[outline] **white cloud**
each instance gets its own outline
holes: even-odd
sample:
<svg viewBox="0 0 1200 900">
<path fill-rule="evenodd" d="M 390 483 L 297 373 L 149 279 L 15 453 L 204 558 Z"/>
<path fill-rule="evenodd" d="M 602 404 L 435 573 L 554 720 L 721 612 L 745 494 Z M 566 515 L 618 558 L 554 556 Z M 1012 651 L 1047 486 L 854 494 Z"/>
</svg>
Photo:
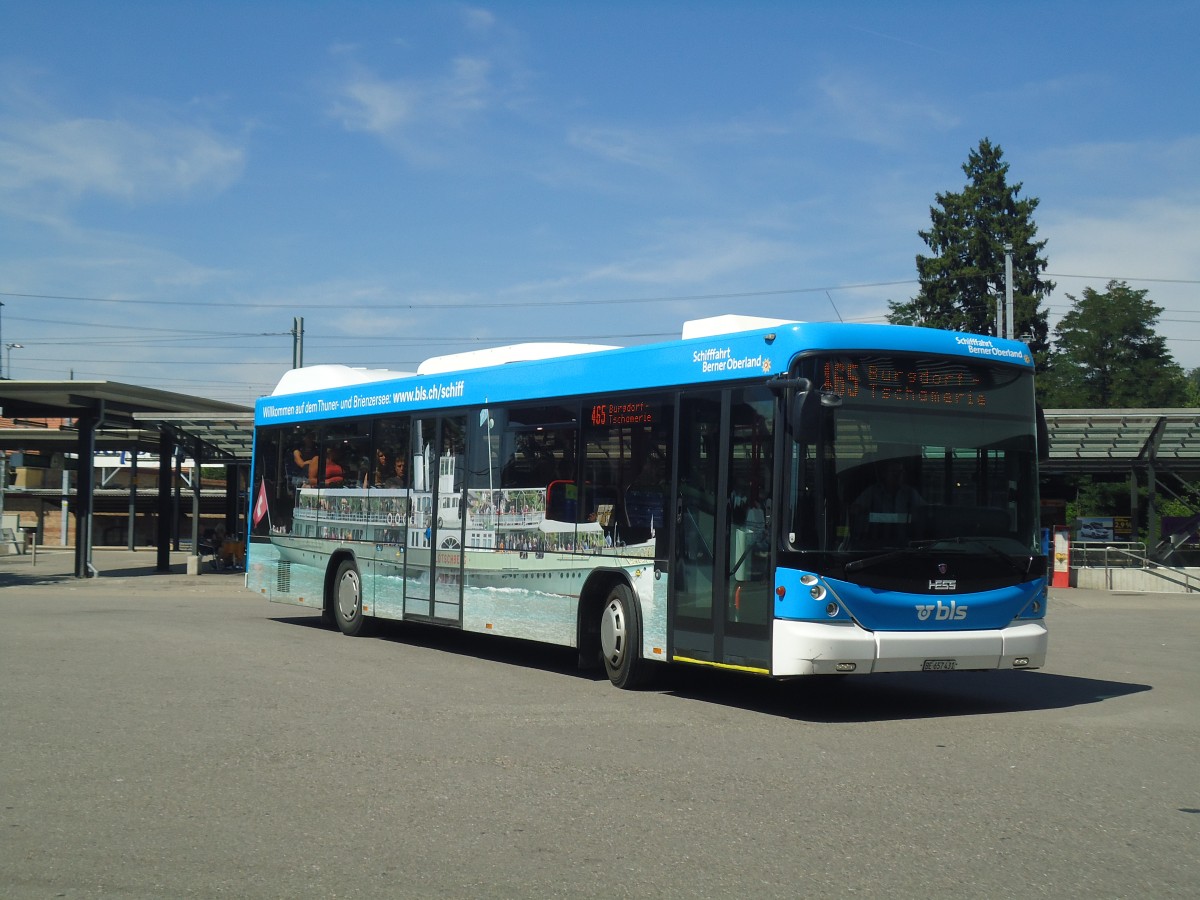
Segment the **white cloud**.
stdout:
<svg viewBox="0 0 1200 900">
<path fill-rule="evenodd" d="M 474 113 L 486 109 L 492 89 L 490 78 L 492 65 L 488 60 L 469 57 L 458 57 L 452 61 L 452 75 L 441 85 L 442 89 L 434 98 L 442 110 L 454 113 Z"/>
<path fill-rule="evenodd" d="M 329 112 L 349 131 L 373 135 L 412 162 L 423 165 L 442 165 L 464 146 L 471 146 L 463 140 L 498 103 L 502 91 L 493 84 L 493 63 L 482 57 L 461 56 L 451 60 L 444 75 L 430 78 L 386 79 L 373 72 L 357 69 L 333 89 L 335 98 Z"/>
<path fill-rule="evenodd" d="M 669 171 L 673 165 L 671 156 L 661 141 L 644 133 L 628 128 L 579 126 L 571 129 L 566 137 L 568 145 L 605 161 L 655 171 Z"/>
<path fill-rule="evenodd" d="M 1200 181 L 1197 177 L 1196 159 L 1200 159 L 1200 135 L 1186 135 L 1172 140 L 1095 141 L 1054 148 L 1037 155 L 1040 168 L 1075 187 L 1072 196 L 1088 199 L 1090 210 L 1114 210 L 1127 206 L 1132 198 L 1164 194 L 1176 195 L 1200 192 Z"/>
<path fill-rule="evenodd" d="M 619 297 L 633 288 L 664 290 L 670 294 L 682 294 L 701 286 L 719 292 L 722 278 L 736 279 L 757 273 L 762 267 L 793 262 L 802 255 L 795 244 L 758 235 L 753 225 L 740 230 L 735 227 L 725 228 L 710 224 L 671 220 L 659 223 L 644 234 L 632 236 L 631 251 L 620 258 L 590 266 L 582 264 L 562 278 L 515 284 L 502 293 L 510 295 L 552 295 L 584 288 L 593 295 L 598 289 Z"/>
<path fill-rule="evenodd" d="M 493 13 L 485 9 L 477 7 L 464 7 L 461 12 L 464 24 L 469 31 L 480 33 L 487 33 L 493 30 L 498 22 Z"/>
<path fill-rule="evenodd" d="M 136 123 L 119 119 L 79 118 L 21 120 L 10 117 L 0 120 L 0 191 L 11 194 L 44 189 L 73 198 L 95 193 L 137 203 L 152 202 L 205 190 L 221 191 L 239 177 L 246 163 L 243 148 L 201 127 L 182 123 Z"/>
<path fill-rule="evenodd" d="M 1138 200 L 1102 215 L 1080 213 L 1059 216 L 1043 223 L 1041 230 L 1047 238 L 1051 269 L 1062 273 L 1100 277 L 1163 279 L 1200 279 L 1200 258 L 1195 250 L 1200 244 L 1200 196 L 1189 200 L 1185 198 L 1161 198 Z"/>
<path fill-rule="evenodd" d="M 838 74 L 829 74 L 819 80 L 815 115 L 822 119 L 825 129 L 863 143 L 888 148 L 906 145 L 912 136 L 923 131 L 947 132 L 959 125 L 959 118 L 930 100 L 910 95 L 896 96 L 880 85 L 854 77 Z"/>
<path fill-rule="evenodd" d="M 583 281 L 613 281 L 618 283 L 670 286 L 703 284 L 726 276 L 743 275 L 759 266 L 785 258 L 794 249 L 782 243 L 745 235 L 692 235 L 691 246 L 659 248 L 656 254 L 601 266 L 584 274 Z"/>
<path fill-rule="evenodd" d="M 1177 361 L 1186 368 L 1200 367 L 1200 258 L 1195 249 L 1200 246 L 1200 195 L 1134 199 L 1122 205 L 1110 203 L 1103 212 L 1069 212 L 1041 221 L 1039 233 L 1048 240 L 1047 251 L 1051 274 L 1082 277 L 1056 277 L 1057 287 L 1052 300 L 1052 325 L 1069 307 L 1068 293 L 1078 298 L 1086 286 L 1102 292 L 1109 279 L 1126 280 L 1134 289 L 1147 290 L 1149 299 L 1165 310 L 1159 328 Z"/>
<path fill-rule="evenodd" d="M 429 50 L 428 42 L 401 40 L 393 42 L 401 51 L 384 62 L 365 63 L 363 59 L 373 47 L 338 44 L 330 50 L 344 68 L 326 89 L 331 99 L 327 113 L 349 131 L 372 135 L 411 162 L 428 166 L 446 166 L 470 154 L 474 160 L 494 155 L 496 143 L 510 140 L 511 129 L 487 139 L 482 134 L 497 114 L 504 115 L 520 109 L 527 100 L 528 73 L 524 64 L 524 44 L 521 35 L 484 8 L 463 5 L 453 9 L 453 29 L 447 40 L 460 46 L 440 57 L 422 56 Z"/>
<path fill-rule="evenodd" d="M 421 98 L 420 93 L 415 87 L 399 83 L 388 83 L 369 75 L 361 75 L 341 85 L 342 96 L 335 102 L 333 114 L 340 119 L 347 129 L 383 135 L 389 134 L 409 122 Z"/>
</svg>

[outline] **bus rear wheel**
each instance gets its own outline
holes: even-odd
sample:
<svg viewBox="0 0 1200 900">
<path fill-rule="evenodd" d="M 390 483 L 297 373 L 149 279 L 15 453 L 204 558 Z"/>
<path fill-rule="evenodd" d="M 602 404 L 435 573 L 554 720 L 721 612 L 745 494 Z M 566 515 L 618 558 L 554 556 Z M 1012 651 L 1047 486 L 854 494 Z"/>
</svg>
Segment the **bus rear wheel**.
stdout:
<svg viewBox="0 0 1200 900">
<path fill-rule="evenodd" d="M 366 629 L 366 618 L 363 612 L 363 594 L 362 579 L 355 563 L 351 560 L 343 560 L 339 565 L 332 586 L 332 602 L 333 616 L 340 631 L 345 635 L 352 636 L 363 634 Z"/>
<path fill-rule="evenodd" d="M 623 689 L 636 689 L 649 683 L 653 673 L 652 665 L 641 656 L 642 631 L 639 610 L 631 588 L 624 584 L 617 584 L 612 587 L 602 609 L 600 621 L 600 638 L 601 654 L 607 674 L 613 685 Z"/>
</svg>

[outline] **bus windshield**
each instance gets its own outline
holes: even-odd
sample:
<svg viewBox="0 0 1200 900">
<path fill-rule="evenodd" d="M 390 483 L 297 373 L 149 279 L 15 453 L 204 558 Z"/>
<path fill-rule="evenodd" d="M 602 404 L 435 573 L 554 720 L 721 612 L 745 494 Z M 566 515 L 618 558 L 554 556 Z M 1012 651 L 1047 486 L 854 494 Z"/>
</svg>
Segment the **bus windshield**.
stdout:
<svg viewBox="0 0 1200 900">
<path fill-rule="evenodd" d="M 789 549 L 863 557 L 937 545 L 940 552 L 958 545 L 968 552 L 1029 556 L 1039 552 L 1039 511 L 1033 382 L 1031 371 L 1012 366 L 897 354 L 812 356 L 801 360 L 793 374 L 809 381 L 812 394 L 823 393 L 827 402 L 810 406 L 815 414 L 793 423 L 788 495 L 790 513 L 784 536 Z"/>
</svg>

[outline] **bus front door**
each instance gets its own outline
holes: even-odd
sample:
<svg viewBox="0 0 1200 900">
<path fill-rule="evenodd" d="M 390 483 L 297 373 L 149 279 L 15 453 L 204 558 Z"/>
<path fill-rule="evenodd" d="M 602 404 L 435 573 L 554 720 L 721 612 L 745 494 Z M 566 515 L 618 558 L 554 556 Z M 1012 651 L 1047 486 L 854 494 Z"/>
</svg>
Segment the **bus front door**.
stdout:
<svg viewBox="0 0 1200 900">
<path fill-rule="evenodd" d="M 462 625 L 464 475 L 465 419 L 461 417 L 418 419 L 414 424 L 412 442 L 414 460 L 412 509 L 410 513 L 409 544 L 406 552 L 405 617 Z"/>
<path fill-rule="evenodd" d="M 673 659 L 769 673 L 772 606 L 768 534 L 771 505 L 770 482 L 774 444 L 774 399 L 766 389 L 755 387 L 684 395 L 679 406 L 676 518 L 671 585 L 671 653 Z"/>
</svg>

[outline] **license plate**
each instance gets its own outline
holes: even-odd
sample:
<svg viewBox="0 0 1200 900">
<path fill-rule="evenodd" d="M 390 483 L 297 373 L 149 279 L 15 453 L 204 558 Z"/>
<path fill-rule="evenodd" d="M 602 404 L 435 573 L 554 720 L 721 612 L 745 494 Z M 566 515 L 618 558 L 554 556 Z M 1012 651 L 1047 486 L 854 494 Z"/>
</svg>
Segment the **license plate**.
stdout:
<svg viewBox="0 0 1200 900">
<path fill-rule="evenodd" d="M 947 671 L 956 669 L 956 659 L 926 659 L 923 664 L 923 671 Z"/>
</svg>

